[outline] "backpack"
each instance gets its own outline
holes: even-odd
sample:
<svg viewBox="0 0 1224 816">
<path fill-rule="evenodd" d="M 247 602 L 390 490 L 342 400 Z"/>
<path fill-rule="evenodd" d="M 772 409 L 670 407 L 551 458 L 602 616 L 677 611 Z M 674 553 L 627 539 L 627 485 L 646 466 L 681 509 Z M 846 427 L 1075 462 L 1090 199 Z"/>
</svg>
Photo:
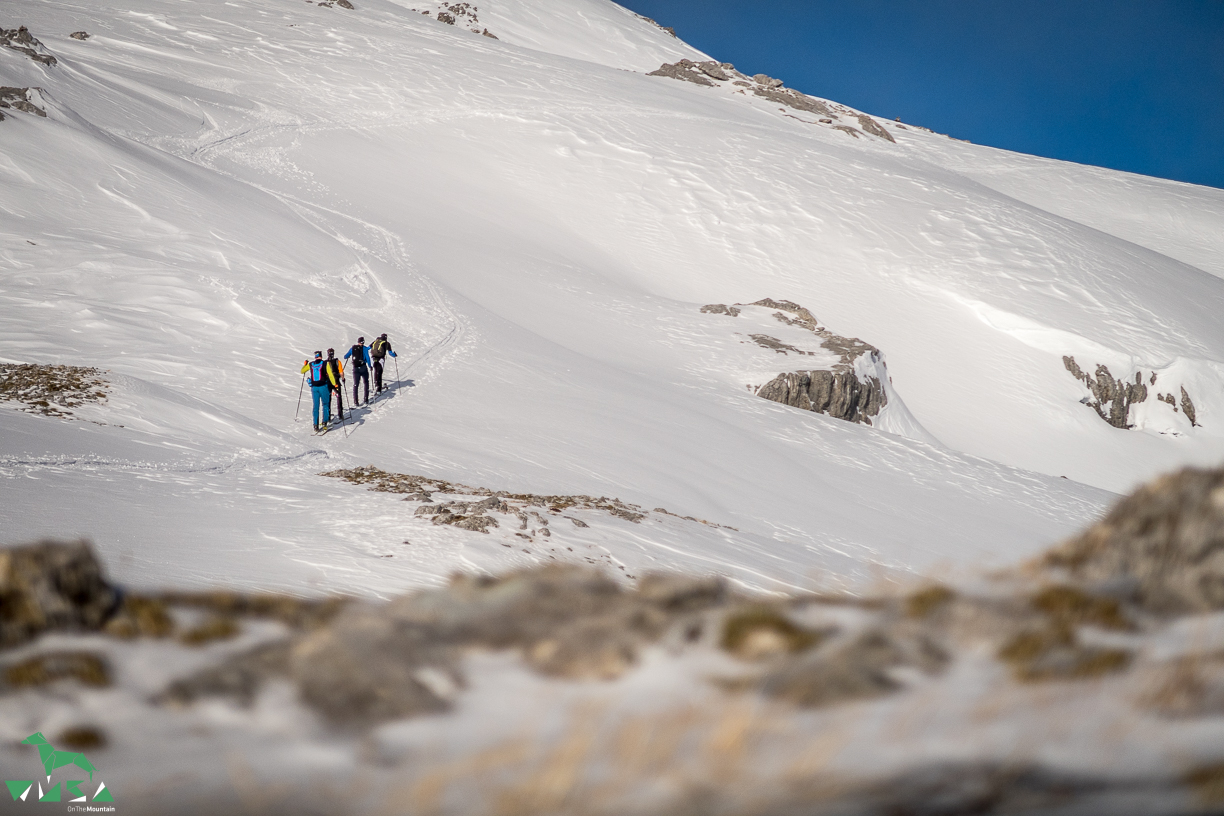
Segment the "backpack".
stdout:
<svg viewBox="0 0 1224 816">
<path fill-rule="evenodd" d="M 314 360 L 309 363 L 309 373 L 312 387 L 326 385 L 330 382 L 326 375 L 326 360 Z"/>
<path fill-rule="evenodd" d="M 373 342 L 370 347 L 371 353 L 374 360 L 379 361 L 383 360 L 386 355 L 386 350 L 389 345 L 388 341 L 380 339 Z"/>
<path fill-rule="evenodd" d="M 354 365 L 360 370 L 366 368 L 365 346 L 362 344 L 352 346 L 350 353 Z"/>
</svg>

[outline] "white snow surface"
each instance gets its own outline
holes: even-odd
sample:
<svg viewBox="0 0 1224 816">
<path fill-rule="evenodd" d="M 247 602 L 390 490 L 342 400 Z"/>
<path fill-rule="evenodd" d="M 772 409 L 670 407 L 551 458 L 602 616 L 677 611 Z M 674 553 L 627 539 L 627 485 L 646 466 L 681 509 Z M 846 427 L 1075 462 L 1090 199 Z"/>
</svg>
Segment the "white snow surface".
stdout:
<svg viewBox="0 0 1224 816">
<path fill-rule="evenodd" d="M 1090 522 L 1122 491 L 1163 470 L 1224 458 L 1224 192 L 995 151 L 886 122 L 897 143 L 840 132 L 762 98 L 643 74 L 665 61 L 706 56 L 607 0 L 487 0 L 477 14 L 496 40 L 422 15 L 409 0 L 359 0 L 354 10 L 300 2 L 191 3 L 137 0 L 120 5 L 18 0 L 4 5 L 0 27 L 26 26 L 59 61 L 52 67 L 0 48 L 0 86 L 37 87 L 47 118 L 6 109 L 0 141 L 0 361 L 91 365 L 111 372 L 112 396 L 63 420 L 0 406 L 0 518 L 5 543 L 78 535 L 95 539 L 116 579 L 134 586 L 232 586 L 387 597 L 462 569 L 497 570 L 550 558 L 595 558 L 631 574 L 659 567 L 721 572 L 754 589 L 871 581 L 884 570 L 936 573 L 1019 561 Z M 507 491 L 608 496 L 723 526 L 652 513 L 639 524 L 603 516 L 528 546 L 501 546 L 514 537 L 432 526 L 401 501 L 317 473 L 363 464 Z M 817 351 L 817 339 L 758 313 L 701 314 L 703 303 L 749 303 L 767 297 L 805 305 L 831 330 L 882 349 L 890 404 L 873 428 L 760 400 L 752 388 L 808 364 L 743 341 L 757 330 Z M 387 331 L 397 351 L 391 392 L 324 437 L 311 436 L 309 393 L 295 417 L 303 358 Z M 1112 428 L 1081 402 L 1088 390 L 1063 368 L 1063 354 L 1123 377 L 1159 375 L 1154 391 L 1192 394 L 1199 426 L 1154 397 L 1132 414 L 1133 430 Z"/>
</svg>

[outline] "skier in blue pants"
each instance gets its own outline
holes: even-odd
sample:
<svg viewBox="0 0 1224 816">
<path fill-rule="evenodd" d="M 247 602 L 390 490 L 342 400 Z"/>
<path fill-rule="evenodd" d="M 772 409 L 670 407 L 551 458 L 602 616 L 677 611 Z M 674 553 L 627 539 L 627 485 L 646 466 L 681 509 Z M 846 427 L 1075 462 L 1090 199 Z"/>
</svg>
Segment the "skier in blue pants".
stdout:
<svg viewBox="0 0 1224 816">
<path fill-rule="evenodd" d="M 332 369 L 323 358 L 321 351 L 315 351 L 313 360 L 307 360 L 300 371 L 309 377 L 312 391 L 313 419 L 315 432 L 320 431 L 320 407 L 322 407 L 324 428 L 331 420 L 331 388 L 339 388 L 339 384 Z"/>
</svg>

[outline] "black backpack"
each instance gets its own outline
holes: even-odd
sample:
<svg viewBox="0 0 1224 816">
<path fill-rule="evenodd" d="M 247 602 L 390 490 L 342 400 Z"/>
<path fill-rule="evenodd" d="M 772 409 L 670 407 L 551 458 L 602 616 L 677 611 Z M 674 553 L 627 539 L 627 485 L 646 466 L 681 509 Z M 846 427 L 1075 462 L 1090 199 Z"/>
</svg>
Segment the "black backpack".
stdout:
<svg viewBox="0 0 1224 816">
<path fill-rule="evenodd" d="M 364 344 L 353 345 L 350 353 L 353 361 L 353 365 L 360 370 L 366 368 L 365 348 Z"/>
</svg>

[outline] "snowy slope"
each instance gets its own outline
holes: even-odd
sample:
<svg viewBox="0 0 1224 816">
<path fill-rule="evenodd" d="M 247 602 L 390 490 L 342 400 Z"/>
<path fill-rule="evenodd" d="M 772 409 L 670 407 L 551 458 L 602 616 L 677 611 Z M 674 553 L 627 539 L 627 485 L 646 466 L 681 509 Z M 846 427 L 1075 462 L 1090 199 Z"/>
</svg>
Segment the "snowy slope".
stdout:
<svg viewBox="0 0 1224 816">
<path fill-rule="evenodd" d="M 78 422 L 0 409 L 4 536 L 92 535 L 124 580 L 389 593 L 463 568 L 494 569 L 570 552 L 557 543 L 505 548 L 496 537 L 431 525 L 393 498 L 315 475 L 325 469 L 366 464 L 502 490 L 611 497 L 735 527 L 593 519 L 607 559 L 630 573 L 655 566 L 720 570 L 754 587 L 807 586 L 836 576 L 870 580 L 877 565 L 923 571 L 1015 561 L 1082 525 L 1118 490 L 1175 464 L 1224 456 L 1222 281 L 1211 273 L 1223 240 L 1202 231 L 1182 254 L 1177 229 L 1141 224 L 1129 240 L 1130 218 L 1005 185 L 986 152 L 912 129 L 891 129 L 897 144 L 822 127 L 768 101 L 640 73 L 698 52 L 610 2 L 486 3 L 475 14 L 496 39 L 420 14 L 423 4 L 369 0 L 352 9 L 307 3 L 74 5 L 26 0 L 6 6 L 2 27 L 27 26 L 59 60 L 53 67 L 0 47 L 0 85 L 37 86 L 48 117 L 10 111 L 0 126 L 0 359 L 99 366 L 115 373 L 111 399 Z M 870 428 L 764 401 L 751 388 L 801 362 L 742 341 L 761 325 L 698 310 L 706 303 L 748 303 L 767 297 L 799 302 L 835 332 L 881 348 L 896 396 L 889 421 Z M 304 356 L 387 330 L 399 351 L 399 388 L 340 432 L 315 439 L 294 416 Z M 1151 371 L 1192 391 L 1201 428 L 1153 402 L 1141 429 L 1113 429 L 1080 401 L 1086 392 L 1061 363 L 1063 354 L 1122 376 Z M 1207 225 L 1224 210 L 1216 191 L 1177 187 Z M 1118 173 L 1068 176 L 1067 190 L 1117 186 Z M 1048 167 L 1045 161 L 1004 154 L 997 167 Z M 1133 213 L 1156 186 L 1132 185 Z"/>
</svg>

